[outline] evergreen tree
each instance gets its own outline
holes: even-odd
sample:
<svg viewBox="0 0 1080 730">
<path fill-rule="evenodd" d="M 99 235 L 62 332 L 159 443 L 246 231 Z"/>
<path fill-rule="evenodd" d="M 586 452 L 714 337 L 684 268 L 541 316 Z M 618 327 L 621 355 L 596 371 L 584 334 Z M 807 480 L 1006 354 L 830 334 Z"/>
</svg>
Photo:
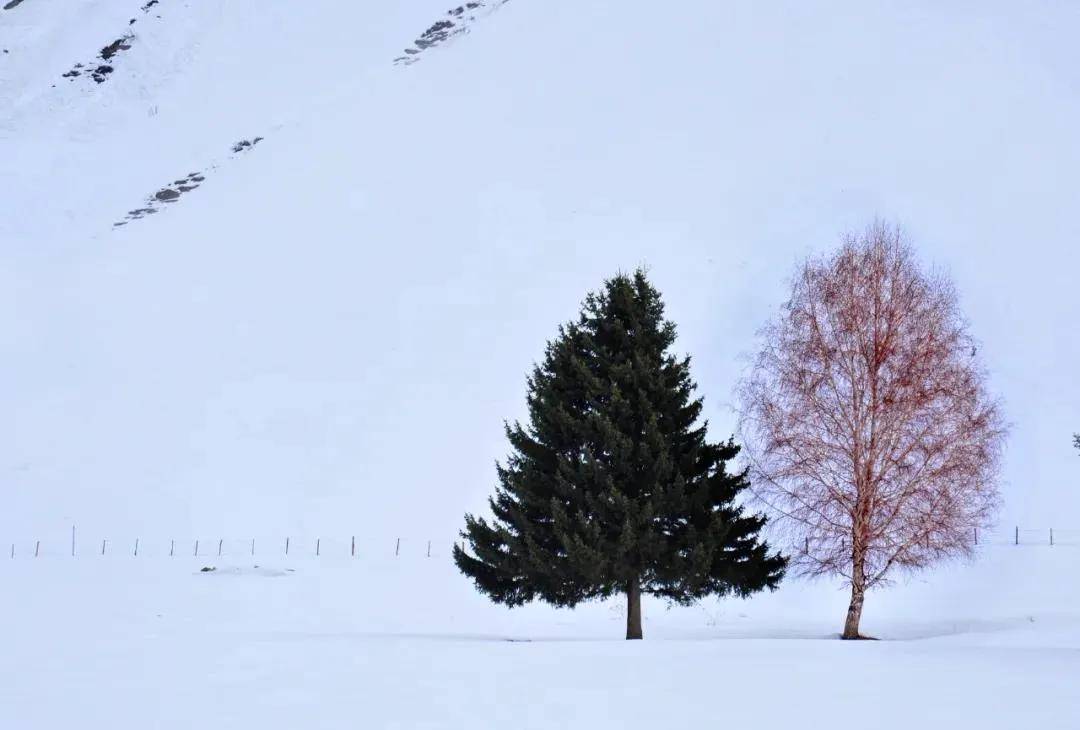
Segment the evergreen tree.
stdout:
<svg viewBox="0 0 1080 730">
<path fill-rule="evenodd" d="M 758 538 L 766 519 L 744 512 L 735 499 L 749 485 L 744 473 L 727 473 L 726 465 L 740 450 L 733 442 L 714 444 L 706 442 L 707 423 L 698 424 L 703 400 L 694 397 L 688 357 L 678 358 L 669 352 L 677 334 L 674 324 L 664 319 L 662 299 L 640 269 L 634 276 L 620 275 L 606 282 L 602 292 L 588 295 L 578 320 L 562 327 L 528 380 L 529 427 L 506 425 L 512 452 L 504 464 L 496 466 L 499 483 L 490 504 L 494 521 L 467 514 L 463 546 L 454 547 L 455 564 L 491 599 L 514 607 L 536 599 L 563 607 L 624 592 L 628 602 L 626 639 L 642 638 L 640 596 L 647 592 L 684 605 L 712 594 L 746 596 L 779 583 L 787 561 Z"/>
<path fill-rule="evenodd" d="M 1074 445 L 1079 451 L 1080 449 L 1080 434 L 1074 434 Z"/>
</svg>

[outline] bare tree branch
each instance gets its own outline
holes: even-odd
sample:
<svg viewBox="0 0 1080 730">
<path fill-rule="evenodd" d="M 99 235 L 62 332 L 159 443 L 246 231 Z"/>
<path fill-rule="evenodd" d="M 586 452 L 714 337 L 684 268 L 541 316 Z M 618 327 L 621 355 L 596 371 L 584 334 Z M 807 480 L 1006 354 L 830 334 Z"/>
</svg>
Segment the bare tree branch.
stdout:
<svg viewBox="0 0 1080 730">
<path fill-rule="evenodd" d="M 742 432 L 758 497 L 775 512 L 792 544 L 792 567 L 808 575 L 840 575 L 851 581 L 853 593 L 845 635 L 856 635 L 863 594 L 898 570 L 917 570 L 945 559 L 972 554 L 972 531 L 991 522 L 998 505 L 997 474 L 1007 432 L 997 402 L 989 396 L 975 346 L 960 313 L 954 286 L 940 273 L 922 271 L 901 231 L 877 222 L 860 235 L 847 236 L 834 256 L 806 261 L 793 279 L 791 296 L 778 317 L 762 329 L 763 346 L 740 390 Z"/>
</svg>

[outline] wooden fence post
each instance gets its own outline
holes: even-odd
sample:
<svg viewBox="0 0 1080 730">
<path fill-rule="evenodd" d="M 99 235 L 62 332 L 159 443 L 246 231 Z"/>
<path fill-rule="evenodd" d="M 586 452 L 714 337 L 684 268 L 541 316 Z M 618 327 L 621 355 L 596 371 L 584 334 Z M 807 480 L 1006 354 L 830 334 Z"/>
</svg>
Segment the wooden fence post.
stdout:
<svg viewBox="0 0 1080 730">
<path fill-rule="evenodd" d="M 251 555 L 254 556 L 255 554 L 255 539 L 253 538 L 251 542 Z"/>
<path fill-rule="evenodd" d="M 140 539 L 136 538 L 134 550 L 134 556 L 137 557 L 138 555 L 139 540 Z"/>
<path fill-rule="evenodd" d="M 219 539 L 218 556 L 220 557 L 222 554 L 223 539 Z"/>
<path fill-rule="evenodd" d="M 316 557 L 320 556 L 321 546 L 321 538 L 317 538 L 316 553 Z"/>
<path fill-rule="evenodd" d="M 1053 528 L 1050 528 L 1049 532 L 1050 540 L 1050 546 L 1054 546 L 1053 532 Z"/>
<path fill-rule="evenodd" d="M 194 556 L 198 557 L 199 542 L 198 538 L 195 540 L 194 549 Z"/>
<path fill-rule="evenodd" d="M 104 557 L 106 550 L 106 544 L 107 540 L 103 539 L 102 546 L 102 553 L 101 553 Z"/>
<path fill-rule="evenodd" d="M 40 541 L 37 541 L 35 547 L 35 558 L 39 557 Z"/>
<path fill-rule="evenodd" d="M 1017 545 L 1019 544 L 1019 533 L 1018 526 L 1015 526 L 1015 531 L 1014 544 Z"/>
<path fill-rule="evenodd" d="M 15 555 L 15 545 L 16 544 L 12 543 L 11 548 L 11 559 L 14 559 Z"/>
<path fill-rule="evenodd" d="M 171 539 L 170 542 L 170 551 L 169 556 L 172 557 L 174 556 L 175 540 Z"/>
<path fill-rule="evenodd" d="M 351 557 L 355 557 L 355 536 L 352 536 L 351 541 Z"/>
<path fill-rule="evenodd" d="M 395 556 L 399 556 L 400 544 L 400 538 L 397 538 L 397 540 L 395 550 Z"/>
<path fill-rule="evenodd" d="M 431 556 L 431 542 L 429 539 L 427 546 L 427 557 L 430 558 Z"/>
<path fill-rule="evenodd" d="M 76 554 L 75 524 L 72 527 L 72 533 L 71 554 L 74 558 Z"/>
<path fill-rule="evenodd" d="M 286 538 L 285 547 L 285 554 L 287 557 L 289 550 L 289 546 L 290 538 L 288 537 Z"/>
<path fill-rule="evenodd" d="M 973 527 L 974 533 L 974 543 L 977 547 L 978 543 L 978 536 L 977 527 L 975 527 L 974 529 Z"/>
</svg>

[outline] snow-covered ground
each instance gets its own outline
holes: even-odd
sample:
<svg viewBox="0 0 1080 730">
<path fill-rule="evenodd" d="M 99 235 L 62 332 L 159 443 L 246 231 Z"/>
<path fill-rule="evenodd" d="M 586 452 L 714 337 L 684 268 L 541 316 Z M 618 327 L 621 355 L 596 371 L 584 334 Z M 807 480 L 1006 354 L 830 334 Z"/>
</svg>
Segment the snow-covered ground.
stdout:
<svg viewBox="0 0 1080 730">
<path fill-rule="evenodd" d="M 1080 168 L 1080 4 L 1072 0 L 849 2 L 490 0 L 459 12 L 445 0 L 374 4 L 325 0 L 28 0 L 0 5 L 0 613 L 0 730 L 203 728 L 477 727 L 1062 728 L 1080 728 L 1080 545 L 1040 545 L 1044 528 L 1080 530 L 1080 464 L 1069 435 L 1080 428 L 1077 173 Z M 901 222 L 926 259 L 950 270 L 1013 429 L 1006 460 L 1002 528 L 1040 527 L 1023 546 L 986 546 L 977 564 L 948 567 L 869 598 L 863 627 L 882 642 L 835 642 L 846 600 L 837 585 L 790 582 L 773 595 L 682 610 L 647 604 L 644 643 L 622 642 L 622 605 L 508 611 L 488 604 L 450 566 L 445 549 L 467 511 L 483 510 L 505 447 L 502 420 L 523 415 L 525 374 L 557 327 L 607 275 L 645 264 L 664 295 L 704 397 L 713 439 L 727 438 L 735 421 L 729 398 L 757 329 L 780 304 L 793 263 L 879 215 Z M 270 530 L 292 535 L 365 533 L 354 561 L 340 539 L 273 558 L 243 559 L 243 539 L 222 558 L 167 557 L 167 535 L 248 535 Z M 133 539 L 98 556 L 93 536 L 143 535 L 140 557 L 126 557 Z M 80 555 L 64 555 L 72 522 L 80 528 Z M 423 536 L 392 556 L 397 535 Z M 418 545 L 442 535 L 429 560 Z"/>
<path fill-rule="evenodd" d="M 978 564 L 951 568 L 870 596 L 863 625 L 879 642 L 836 641 L 845 605 L 844 593 L 828 583 L 788 583 L 778 592 L 749 600 L 711 601 L 690 609 L 646 603 L 645 642 L 624 642 L 622 603 L 591 604 L 571 612 L 532 606 L 510 610 L 488 604 L 438 551 L 428 560 L 423 550 L 368 555 L 276 558 L 264 560 L 118 555 L 1 560 L 0 727 L 24 730 L 63 728 L 114 730 L 217 728 L 511 728 L 842 727 L 855 720 L 870 728 L 951 728 L 1075 730 L 1080 719 L 1080 547 L 1000 546 L 985 548 Z"/>
</svg>

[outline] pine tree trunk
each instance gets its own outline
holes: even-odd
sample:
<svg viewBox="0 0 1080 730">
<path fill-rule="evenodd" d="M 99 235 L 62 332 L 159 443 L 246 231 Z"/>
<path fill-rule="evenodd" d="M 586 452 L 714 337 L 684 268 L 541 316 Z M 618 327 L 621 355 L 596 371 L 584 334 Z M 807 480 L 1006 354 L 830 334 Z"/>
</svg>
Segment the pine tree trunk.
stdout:
<svg viewBox="0 0 1080 730">
<path fill-rule="evenodd" d="M 626 592 L 628 609 L 627 616 L 627 623 L 626 640 L 639 640 L 643 638 L 642 632 L 641 615 L 641 599 L 639 579 L 635 576 L 628 583 Z"/>
</svg>

